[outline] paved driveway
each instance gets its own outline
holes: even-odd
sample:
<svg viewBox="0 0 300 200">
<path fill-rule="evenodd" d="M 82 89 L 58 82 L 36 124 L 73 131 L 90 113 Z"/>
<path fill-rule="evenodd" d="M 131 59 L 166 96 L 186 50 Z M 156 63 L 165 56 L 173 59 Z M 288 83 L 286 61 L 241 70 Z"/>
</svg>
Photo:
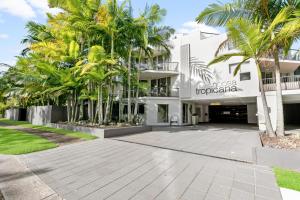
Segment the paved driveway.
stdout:
<svg viewBox="0 0 300 200">
<path fill-rule="evenodd" d="M 147 200 L 153 199 L 170 200 L 180 199 L 181 200 L 221 200 L 225 199 L 236 200 L 245 199 L 258 200 L 278 200 L 282 199 L 279 189 L 276 184 L 274 176 L 270 168 L 248 164 L 175 151 L 124 142 L 106 139 L 104 140 L 97 140 L 74 144 L 42 152 L 35 153 L 23 156 L 22 159 L 30 169 L 34 172 L 59 195 L 68 200 L 85 199 L 92 199 L 96 200 L 103 199 L 126 200 L 126 199 Z"/>
<path fill-rule="evenodd" d="M 252 162 L 252 148 L 257 146 L 261 147 L 261 143 L 258 134 L 257 128 L 249 125 L 237 125 L 215 124 L 203 125 L 195 127 L 190 127 L 154 128 L 154 131 L 145 133 L 114 138 L 118 140 L 136 143 L 165 148 L 169 149 L 206 155 L 241 161 Z"/>
</svg>

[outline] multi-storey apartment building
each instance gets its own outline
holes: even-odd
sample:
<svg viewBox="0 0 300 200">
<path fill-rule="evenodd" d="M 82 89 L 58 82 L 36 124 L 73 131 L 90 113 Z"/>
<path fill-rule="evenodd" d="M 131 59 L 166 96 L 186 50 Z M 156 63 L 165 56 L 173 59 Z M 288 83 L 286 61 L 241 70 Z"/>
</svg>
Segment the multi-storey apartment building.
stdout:
<svg viewBox="0 0 300 200">
<path fill-rule="evenodd" d="M 168 125 L 172 124 L 181 125 L 187 125 L 192 123 L 193 116 L 197 116 L 199 123 L 207 122 L 216 123 L 225 123 L 258 124 L 261 130 L 265 129 L 264 123 L 264 119 L 260 94 L 258 76 L 257 70 L 253 60 L 242 65 L 241 69 L 235 77 L 233 71 L 242 58 L 234 58 L 207 68 L 207 64 L 214 58 L 219 45 L 227 38 L 226 34 L 221 34 L 205 33 L 200 31 L 185 35 L 175 35 L 170 42 L 172 46 L 171 55 L 167 58 L 162 54 L 157 54 L 154 60 L 154 64 L 143 64 L 140 75 L 140 80 L 149 83 L 149 91 L 137 99 L 143 110 L 146 125 Z M 300 59 L 292 50 L 289 55 L 281 58 L 282 86 L 283 90 L 284 110 L 286 118 L 286 123 L 296 123 L 300 124 L 300 117 L 297 117 L 300 112 Z M 274 66 L 274 60 L 266 57 L 263 61 L 263 80 L 272 122 L 275 126 L 276 120 L 276 100 Z M 237 51 L 229 44 L 228 48 L 222 51 Z"/>
</svg>

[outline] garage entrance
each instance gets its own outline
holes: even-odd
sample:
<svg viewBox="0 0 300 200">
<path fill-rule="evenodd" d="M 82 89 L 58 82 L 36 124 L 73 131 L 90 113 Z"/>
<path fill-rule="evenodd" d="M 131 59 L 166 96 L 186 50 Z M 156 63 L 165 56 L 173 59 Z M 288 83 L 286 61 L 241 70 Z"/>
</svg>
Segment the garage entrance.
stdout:
<svg viewBox="0 0 300 200">
<path fill-rule="evenodd" d="M 243 124 L 247 124 L 248 122 L 247 109 L 247 105 L 219 105 L 215 106 L 209 106 L 209 122 L 212 123 L 228 123 Z"/>
<path fill-rule="evenodd" d="M 300 103 L 298 104 L 284 104 L 284 112 L 285 124 L 288 125 L 300 125 Z"/>
</svg>

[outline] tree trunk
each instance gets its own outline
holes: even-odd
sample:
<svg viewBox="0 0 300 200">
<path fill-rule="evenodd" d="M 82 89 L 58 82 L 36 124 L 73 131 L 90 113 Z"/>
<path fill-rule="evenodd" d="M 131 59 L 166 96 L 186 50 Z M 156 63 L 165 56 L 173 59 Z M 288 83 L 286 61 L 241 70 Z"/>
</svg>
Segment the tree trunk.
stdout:
<svg viewBox="0 0 300 200">
<path fill-rule="evenodd" d="M 98 88 L 98 121 L 99 125 L 102 125 L 103 123 L 103 112 L 102 108 L 103 104 L 103 90 L 101 85 L 99 85 Z"/>
<path fill-rule="evenodd" d="M 106 124 L 106 126 L 109 122 L 110 105 L 110 95 L 111 87 L 111 83 L 109 83 L 108 88 L 108 94 L 106 102 L 106 107 L 105 111 L 104 124 Z"/>
<path fill-rule="evenodd" d="M 71 122 L 71 101 L 70 94 L 67 99 L 67 114 L 68 122 Z"/>
<path fill-rule="evenodd" d="M 88 119 L 91 123 L 92 121 L 92 104 L 91 99 L 88 99 Z M 91 92 L 91 84 L 89 80 L 88 82 L 88 92 L 89 96 Z"/>
<path fill-rule="evenodd" d="M 137 68 L 137 80 L 138 84 L 137 85 L 136 98 L 135 102 L 134 115 L 137 116 L 138 112 L 138 105 L 139 91 L 139 87 L 140 71 L 141 61 L 142 53 L 142 49 L 140 49 L 139 56 L 139 62 Z"/>
<path fill-rule="evenodd" d="M 265 93 L 261 76 L 261 72 L 259 71 L 259 84 L 261 95 L 262 102 L 264 114 L 266 129 L 267 134 L 271 137 L 275 137 L 276 136 L 272 125 L 269 112 L 269 108 L 268 107 L 266 98 Z M 259 69 L 259 67 L 257 68 Z"/>
<path fill-rule="evenodd" d="M 108 89 L 108 95 L 106 103 L 105 113 L 104 120 L 104 124 L 106 124 L 107 125 L 109 121 L 110 104 L 110 94 L 112 82 L 112 80 L 109 80 Z M 111 59 L 114 59 L 114 33 L 112 29 L 111 34 Z M 111 68 L 113 67 L 111 64 Z"/>
<path fill-rule="evenodd" d="M 277 47 L 274 51 L 275 68 L 276 86 L 276 91 L 277 109 L 277 117 L 276 128 L 276 132 L 277 136 L 284 136 L 285 134 L 284 120 L 283 103 L 282 92 L 281 81 L 280 66 L 278 50 Z"/>
<path fill-rule="evenodd" d="M 80 105 L 79 116 L 79 120 L 83 120 L 84 116 L 83 118 L 84 106 L 84 100 L 80 100 Z"/>
<path fill-rule="evenodd" d="M 128 116 L 128 122 L 131 123 L 132 123 L 131 105 L 131 61 L 132 49 L 132 45 L 130 45 L 129 49 L 128 64 L 128 114 L 127 112 Z"/>
</svg>

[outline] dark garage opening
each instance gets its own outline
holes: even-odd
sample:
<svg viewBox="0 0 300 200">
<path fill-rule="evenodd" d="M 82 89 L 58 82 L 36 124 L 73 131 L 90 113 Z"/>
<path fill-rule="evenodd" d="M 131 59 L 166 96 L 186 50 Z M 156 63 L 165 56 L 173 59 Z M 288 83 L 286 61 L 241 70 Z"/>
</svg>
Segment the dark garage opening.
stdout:
<svg viewBox="0 0 300 200">
<path fill-rule="evenodd" d="M 300 125 L 300 104 L 284 104 L 284 112 L 285 124 L 288 125 Z"/>
<path fill-rule="evenodd" d="M 210 122 L 213 123 L 231 123 L 246 124 L 248 123 L 247 110 L 247 105 L 242 105 L 234 106 L 230 105 L 230 106 L 221 105 L 219 106 L 209 106 L 209 114 Z"/>
</svg>

